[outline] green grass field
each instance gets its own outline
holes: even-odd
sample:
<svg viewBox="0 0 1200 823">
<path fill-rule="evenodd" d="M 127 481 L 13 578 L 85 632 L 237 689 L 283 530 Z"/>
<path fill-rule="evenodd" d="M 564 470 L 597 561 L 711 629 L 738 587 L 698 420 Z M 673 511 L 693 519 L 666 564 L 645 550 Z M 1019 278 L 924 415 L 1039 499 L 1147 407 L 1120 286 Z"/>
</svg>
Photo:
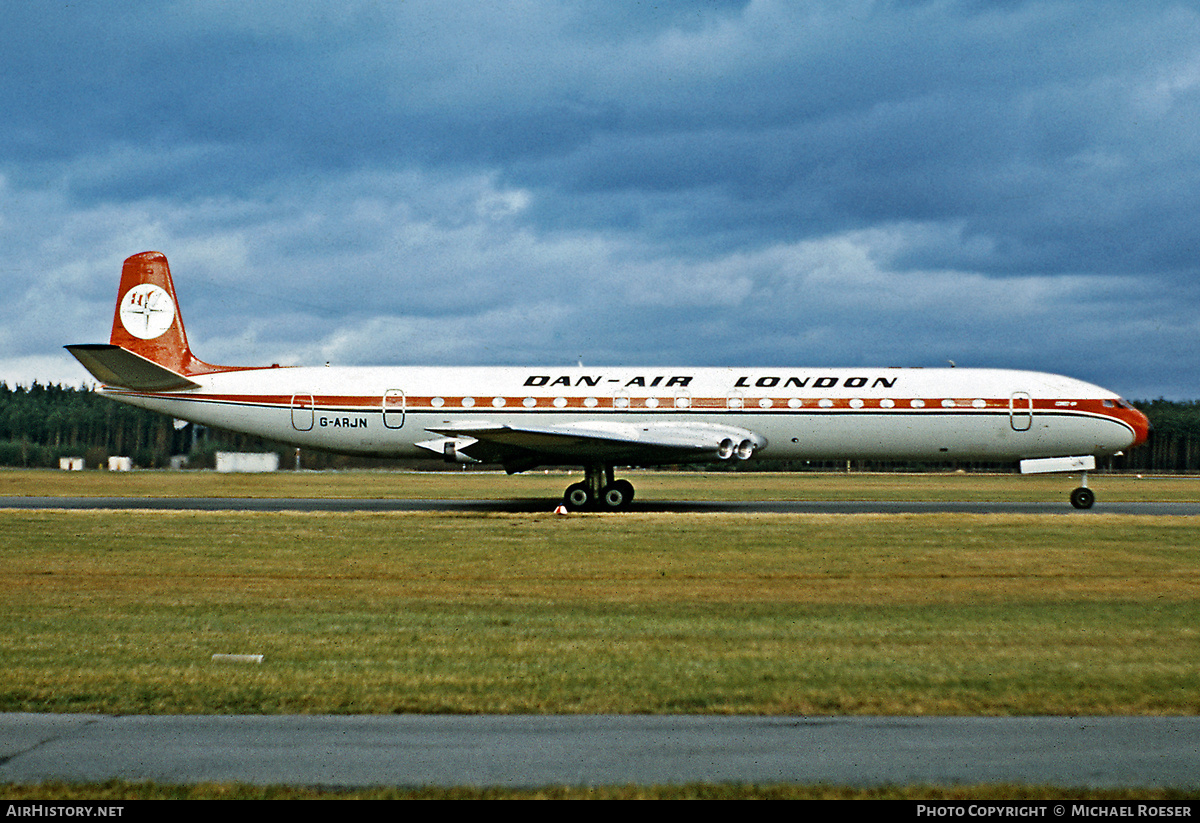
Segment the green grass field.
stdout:
<svg viewBox="0 0 1200 823">
<path fill-rule="evenodd" d="M 619 712 L 970 714 L 1194 713 L 1198 708 L 1200 521 L 1189 518 L 906 515 L 623 514 L 558 517 L 552 514 L 80 512 L 0 512 L 0 656 L 5 672 L 0 709 L 11 711 L 193 712 Z M 214 484 L 236 484 L 237 494 L 319 494 L 444 497 L 457 476 L 378 473 L 245 475 L 136 473 L 115 478 L 163 494 L 197 494 Z M 790 483 L 815 497 L 844 498 L 856 487 L 843 476 L 646 475 L 639 478 L 647 493 L 691 497 L 731 495 L 748 484 L 773 495 Z M 870 476 L 872 494 L 896 487 L 911 495 L 969 497 L 1032 478 Z M 537 496 L 561 487 L 562 476 L 475 475 L 470 493 L 523 482 L 518 496 Z M 211 662 L 218 653 L 264 654 L 262 665 L 235 667 Z M 76 475 L 14 472 L 37 485 Z M 115 476 L 93 471 L 83 476 L 108 493 Z M 1185 496 L 1195 479 L 1163 480 Z"/>
<path fill-rule="evenodd" d="M 580 515 L 416 512 L 370 514 L 1 510 L 0 515 L 0 711 L 139 713 L 621 713 L 979 715 L 1196 714 L 1200 704 L 1200 519 L 1135 516 L 675 514 Z M 336 496 L 492 497 L 556 497 L 565 476 L 280 473 L 267 477 L 137 472 L 131 474 L 0 472 L 2 494 L 122 494 Z M 1003 499 L 1066 479 L 956 476 L 644 475 L 637 476 L 640 494 L 667 500 L 794 494 L 795 499 Z M 1098 477 L 1092 485 L 1108 498 L 1196 499 L 1198 480 Z M 262 654 L 259 664 L 214 662 L 213 654 Z"/>
</svg>

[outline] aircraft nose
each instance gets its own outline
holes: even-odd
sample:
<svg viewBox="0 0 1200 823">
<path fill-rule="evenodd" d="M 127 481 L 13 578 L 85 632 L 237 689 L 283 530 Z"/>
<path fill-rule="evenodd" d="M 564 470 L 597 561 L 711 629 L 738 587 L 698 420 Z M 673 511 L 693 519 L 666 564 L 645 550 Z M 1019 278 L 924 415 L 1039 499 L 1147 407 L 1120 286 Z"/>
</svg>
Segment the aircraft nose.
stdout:
<svg viewBox="0 0 1200 823">
<path fill-rule="evenodd" d="M 1124 410 L 1126 412 L 1125 417 L 1126 422 L 1134 429 L 1134 440 L 1130 447 L 1138 446 L 1146 442 L 1152 429 L 1152 425 L 1148 417 L 1141 411 L 1131 406 L 1127 406 Z"/>
</svg>

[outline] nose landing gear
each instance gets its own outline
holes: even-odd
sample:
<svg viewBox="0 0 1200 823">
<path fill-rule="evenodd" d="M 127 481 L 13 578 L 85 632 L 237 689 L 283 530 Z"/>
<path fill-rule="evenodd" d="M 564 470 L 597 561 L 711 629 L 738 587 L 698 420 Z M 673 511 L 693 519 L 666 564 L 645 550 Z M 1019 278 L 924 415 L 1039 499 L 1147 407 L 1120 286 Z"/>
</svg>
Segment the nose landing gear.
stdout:
<svg viewBox="0 0 1200 823">
<path fill-rule="evenodd" d="M 1095 496 L 1092 490 L 1087 487 L 1087 474 L 1086 471 L 1081 474 L 1081 486 L 1075 489 L 1071 492 L 1070 501 L 1073 507 L 1077 509 L 1090 509 L 1093 505 L 1095 501 Z"/>
<path fill-rule="evenodd" d="M 1073 491 L 1070 496 L 1070 503 L 1077 509 L 1090 509 L 1095 501 L 1095 495 L 1087 486 L 1087 471 L 1095 469 L 1095 457 L 1091 455 L 1073 457 L 1026 459 L 1020 461 L 1020 470 L 1022 474 L 1041 473 L 1073 473 L 1077 471 L 1081 473 L 1081 486 Z"/>
</svg>

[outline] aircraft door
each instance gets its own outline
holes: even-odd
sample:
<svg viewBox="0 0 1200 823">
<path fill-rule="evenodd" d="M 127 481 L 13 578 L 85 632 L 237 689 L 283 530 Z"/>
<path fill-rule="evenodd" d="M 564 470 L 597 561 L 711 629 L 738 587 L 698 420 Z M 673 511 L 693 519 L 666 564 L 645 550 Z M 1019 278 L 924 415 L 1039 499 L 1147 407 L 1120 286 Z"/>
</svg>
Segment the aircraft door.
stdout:
<svg viewBox="0 0 1200 823">
<path fill-rule="evenodd" d="M 309 431 L 313 428 L 315 403 L 312 394 L 297 394 L 292 396 L 291 405 L 291 423 L 293 428 L 298 431 Z"/>
<path fill-rule="evenodd" d="M 1031 396 L 1025 392 L 1014 392 L 1010 398 L 1010 423 L 1012 430 L 1020 432 L 1030 430 L 1032 425 L 1033 405 Z"/>
<path fill-rule="evenodd" d="M 403 427 L 405 421 L 406 405 L 405 394 L 403 390 L 395 389 L 388 389 L 385 394 L 382 401 L 382 410 L 384 427 L 390 429 L 398 429 Z"/>
</svg>

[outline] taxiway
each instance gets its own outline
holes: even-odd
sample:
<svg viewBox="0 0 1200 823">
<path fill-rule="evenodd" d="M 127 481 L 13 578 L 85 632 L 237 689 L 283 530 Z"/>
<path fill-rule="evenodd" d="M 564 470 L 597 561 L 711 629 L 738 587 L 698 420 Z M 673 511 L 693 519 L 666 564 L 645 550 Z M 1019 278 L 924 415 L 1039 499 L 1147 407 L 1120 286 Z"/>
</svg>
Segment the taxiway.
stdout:
<svg viewBox="0 0 1200 823">
<path fill-rule="evenodd" d="M 172 784 L 219 782 L 330 787 L 501 787 L 674 785 L 694 782 L 849 786 L 1003 784 L 1093 788 L 1195 788 L 1200 786 L 1200 717 L 1018 717 L 1014 718 L 916 717 L 521 716 L 139 716 L 0 714 L 0 782 L 143 780 Z"/>
</svg>

